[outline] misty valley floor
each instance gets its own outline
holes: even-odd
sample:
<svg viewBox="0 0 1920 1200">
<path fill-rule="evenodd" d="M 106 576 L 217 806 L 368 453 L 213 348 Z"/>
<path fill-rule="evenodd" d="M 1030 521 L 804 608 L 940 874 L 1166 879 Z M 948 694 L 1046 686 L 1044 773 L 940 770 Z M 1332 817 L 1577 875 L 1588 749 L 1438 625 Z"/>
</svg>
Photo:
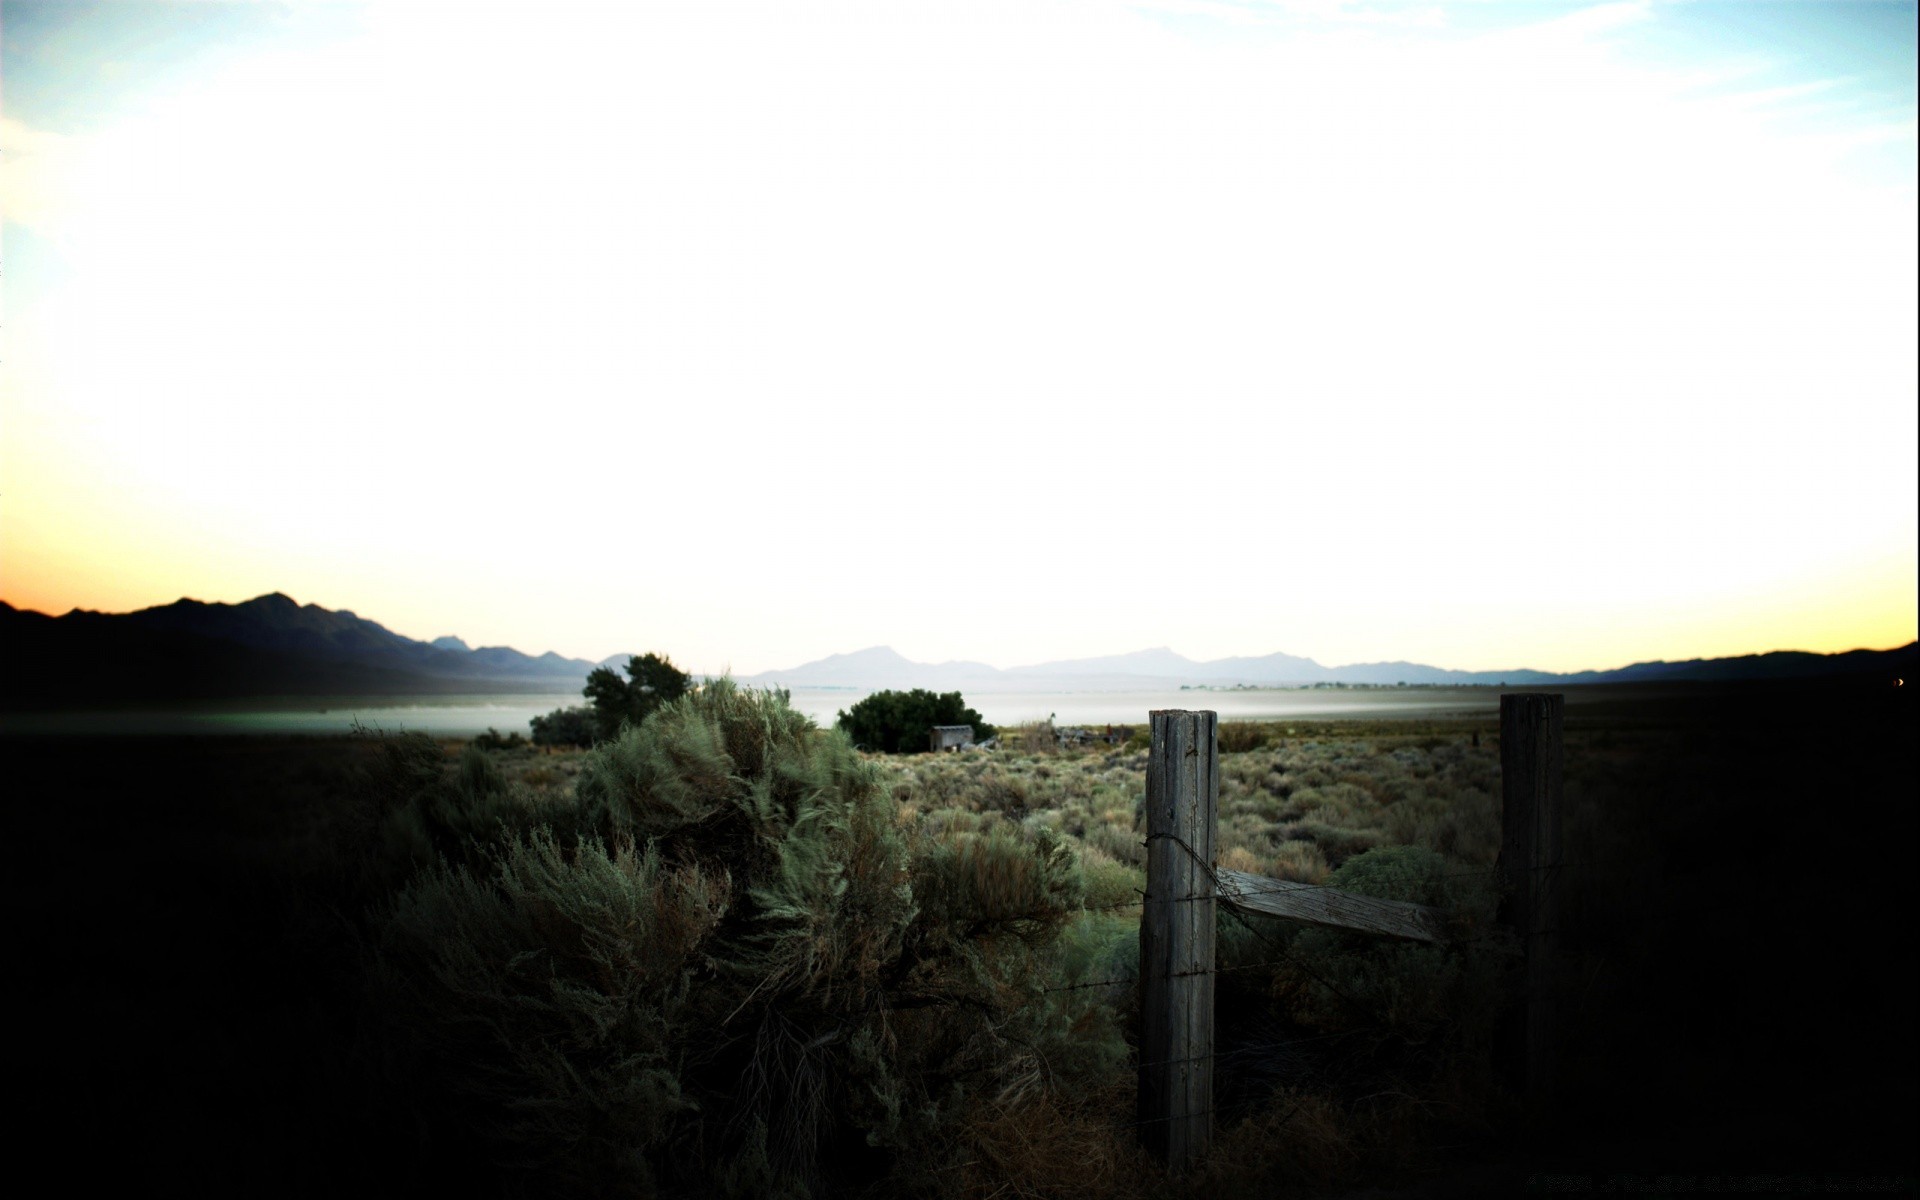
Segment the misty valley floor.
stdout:
<svg viewBox="0 0 1920 1200">
<path fill-rule="evenodd" d="M 1529 1177 L 1703 1175 L 1913 1178 L 1916 1169 L 1913 886 L 1919 769 L 1913 689 L 1859 684 L 1677 689 L 1584 708 L 1568 722 L 1569 869 L 1567 949 L 1581 976 L 1564 1025 L 1560 1109 L 1548 1116 L 1507 1108 L 1399 1161 L 1349 1162 L 1313 1181 L 1273 1173 L 1209 1177 L 1208 1186 L 1241 1182 L 1254 1191 L 1337 1193 L 1374 1185 L 1414 1194 L 1524 1187 Z M 32 1113 L 18 1145 L 62 1149 L 59 1173 L 70 1187 L 102 1182 L 205 1194 L 398 1193 L 462 1183 L 489 1192 L 497 1181 L 462 1177 L 465 1148 L 387 1103 L 383 1066 L 360 1053 L 365 946 L 355 915 L 314 890 L 309 833 L 371 750 L 354 738 L 8 738 L 4 741 L 27 1018 L 16 1041 Z M 1279 758 L 1310 741 L 1386 750 L 1492 743 L 1493 722 L 1345 726 L 1298 721 L 1241 754 Z M 1079 768 L 1069 754 L 1022 775 L 1021 814 L 1044 807 L 1046 781 Z M 568 787 L 567 755 L 525 757 L 507 766 L 544 789 Z M 1322 1108 L 1357 1121 L 1363 1102 L 1333 1089 Z M 1118 777 L 1131 769 L 1123 756 L 1084 764 Z M 1223 1041 L 1244 1035 L 1222 1008 Z M 1073 1191 L 1029 1178 L 1036 1194 Z"/>
</svg>

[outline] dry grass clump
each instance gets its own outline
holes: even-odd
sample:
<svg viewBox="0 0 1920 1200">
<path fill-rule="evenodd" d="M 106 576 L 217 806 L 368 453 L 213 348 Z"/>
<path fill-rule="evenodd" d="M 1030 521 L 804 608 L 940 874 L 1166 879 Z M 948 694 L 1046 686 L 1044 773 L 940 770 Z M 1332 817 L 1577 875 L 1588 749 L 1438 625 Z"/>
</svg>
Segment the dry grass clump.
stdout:
<svg viewBox="0 0 1920 1200">
<path fill-rule="evenodd" d="M 1271 859 L 1271 870 L 1267 873 L 1277 879 L 1318 885 L 1325 883 L 1332 869 L 1320 847 L 1312 842 L 1293 839 L 1282 844 Z"/>
<path fill-rule="evenodd" d="M 1343 1107 L 1330 1095 L 1290 1088 L 1278 1094 L 1239 1123 L 1217 1130 L 1211 1154 L 1187 1182 L 1187 1193 L 1196 1196 L 1280 1192 L 1319 1191 L 1334 1187 L 1363 1164 L 1362 1153 Z"/>
<path fill-rule="evenodd" d="M 921 818 L 917 826 L 918 832 L 925 836 L 936 838 L 954 833 L 979 833 L 992 828 L 1001 822 L 1000 814 L 993 813 L 983 813 L 963 808 L 945 808 L 932 811 Z"/>
<path fill-rule="evenodd" d="M 1221 869 L 1252 873 L 1263 873 L 1265 862 L 1241 846 L 1233 846 L 1217 854 L 1215 865 Z"/>
<path fill-rule="evenodd" d="M 1222 754 L 1247 752 L 1262 749 L 1267 744 L 1272 727 L 1267 724 L 1248 722 L 1222 721 L 1217 724 L 1217 737 L 1219 748 Z"/>
<path fill-rule="evenodd" d="M 1123 1127 L 1132 1112 L 1133 1094 L 1123 1081 L 1077 1103 L 1056 1094 L 1039 1092 L 1012 1103 L 981 1102 L 963 1123 L 962 1144 L 968 1161 L 956 1174 L 947 1195 L 1074 1198 L 1138 1197 L 1146 1195 L 1148 1183 L 1165 1175 Z"/>
<path fill-rule="evenodd" d="M 1029 755 L 1053 755 L 1060 750 L 1055 725 L 1050 721 L 1038 721 L 1021 724 L 1002 737 L 1011 749 L 1018 753 Z"/>
</svg>

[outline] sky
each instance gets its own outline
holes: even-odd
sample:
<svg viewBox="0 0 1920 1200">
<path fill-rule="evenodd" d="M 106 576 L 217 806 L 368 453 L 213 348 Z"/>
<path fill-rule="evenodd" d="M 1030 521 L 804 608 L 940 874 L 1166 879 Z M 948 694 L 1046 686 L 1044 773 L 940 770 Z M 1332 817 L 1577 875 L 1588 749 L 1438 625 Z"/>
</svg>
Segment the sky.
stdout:
<svg viewBox="0 0 1920 1200">
<path fill-rule="evenodd" d="M 1462 669 L 1590 669 L 1649 659 L 1904 645 L 1917 633 L 1915 4 L 1909 2 L 1098 0 L 462 4 L 6 1 L 0 9 L 0 599 L 53 614 L 277 592 L 373 618 L 401 633 L 589 657 L 656 650 L 695 670 L 751 673 L 867 646 L 1007 666 L 1165 645 L 1196 659 L 1286 651 L 1330 664 L 1403 659 Z"/>
</svg>

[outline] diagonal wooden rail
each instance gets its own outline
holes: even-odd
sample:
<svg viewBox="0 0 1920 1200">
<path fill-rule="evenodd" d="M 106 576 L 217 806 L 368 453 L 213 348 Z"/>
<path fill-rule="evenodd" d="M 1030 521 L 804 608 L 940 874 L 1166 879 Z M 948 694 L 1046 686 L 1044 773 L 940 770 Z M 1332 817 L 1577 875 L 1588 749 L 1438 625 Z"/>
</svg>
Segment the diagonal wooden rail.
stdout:
<svg viewBox="0 0 1920 1200">
<path fill-rule="evenodd" d="M 1317 885 L 1283 881 L 1237 871 L 1219 869 L 1215 871 L 1219 899 L 1242 910 L 1319 927 L 1348 930 L 1378 936 L 1438 944 L 1449 940 L 1445 916 L 1440 910 L 1416 904 L 1379 899 Z"/>
</svg>

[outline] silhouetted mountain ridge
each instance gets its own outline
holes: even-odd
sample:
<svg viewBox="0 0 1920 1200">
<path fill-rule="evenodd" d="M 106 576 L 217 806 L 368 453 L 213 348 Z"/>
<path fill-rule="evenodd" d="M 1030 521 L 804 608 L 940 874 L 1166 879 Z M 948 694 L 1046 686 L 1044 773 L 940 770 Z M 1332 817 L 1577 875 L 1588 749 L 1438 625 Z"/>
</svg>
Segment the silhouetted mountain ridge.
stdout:
<svg viewBox="0 0 1920 1200">
<path fill-rule="evenodd" d="M 331 610 L 275 592 L 233 605 L 186 599 L 121 615 L 76 609 L 58 618 L 0 603 L 0 643 L 6 650 L 0 700 L 8 709 L 123 706 L 129 703 L 283 696 L 577 691 L 594 666 L 623 667 L 630 655 L 612 655 L 598 663 L 501 647 L 474 648 L 451 634 L 428 642 L 405 637 L 348 610 Z M 1197 662 L 1166 648 L 1000 669 L 978 662 L 915 663 L 888 646 L 876 646 L 741 678 L 742 684 L 860 689 L 921 687 L 945 691 L 1159 690 L 1180 686 L 1279 686 L 1315 684 L 1548 686 L 1564 684 L 1771 680 L 1874 673 L 1912 677 L 1920 652 L 1911 644 L 1893 651 L 1858 650 L 1829 655 L 1792 651 L 1676 662 L 1654 660 L 1609 670 L 1557 673 L 1526 669 L 1468 672 L 1401 661 L 1326 667 L 1311 659 L 1280 653 Z"/>
<path fill-rule="evenodd" d="M 559 692 L 579 690 L 593 664 L 548 653 L 535 657 L 507 647 L 468 648 L 462 639 L 445 637 L 430 643 L 404 637 L 350 611 L 304 606 L 278 591 L 233 605 L 188 599 L 120 615 L 77 609 L 57 618 L 0 603 L 0 643 L 5 644 L 7 667 L 0 694 L 7 708 L 123 705 L 127 703 L 301 695 L 445 694 L 459 692 Z"/>
</svg>

